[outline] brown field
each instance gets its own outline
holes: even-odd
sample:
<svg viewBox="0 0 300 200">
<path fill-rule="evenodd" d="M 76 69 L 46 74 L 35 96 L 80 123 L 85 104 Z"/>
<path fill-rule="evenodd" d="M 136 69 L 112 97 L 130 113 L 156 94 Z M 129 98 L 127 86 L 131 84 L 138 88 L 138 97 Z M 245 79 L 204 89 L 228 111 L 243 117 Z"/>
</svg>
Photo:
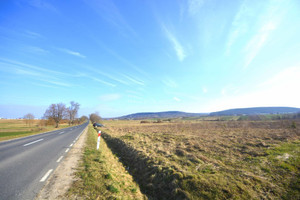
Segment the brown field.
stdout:
<svg viewBox="0 0 300 200">
<path fill-rule="evenodd" d="M 107 144 L 126 167 L 140 187 L 142 192 L 150 199 L 278 199 L 300 199 L 300 121 L 208 121 L 176 121 L 157 123 L 140 123 L 140 121 L 104 121 L 106 128 L 103 128 L 103 136 Z"/>
<path fill-rule="evenodd" d="M 50 124 L 49 124 L 44 120 L 33 120 L 29 123 L 26 123 L 26 120 L 20 119 L 0 119 L 0 141 L 22 137 L 40 133 L 48 131 L 55 130 L 54 125 Z M 69 126 L 67 122 L 65 121 L 60 124 L 59 128 L 64 128 Z"/>
</svg>

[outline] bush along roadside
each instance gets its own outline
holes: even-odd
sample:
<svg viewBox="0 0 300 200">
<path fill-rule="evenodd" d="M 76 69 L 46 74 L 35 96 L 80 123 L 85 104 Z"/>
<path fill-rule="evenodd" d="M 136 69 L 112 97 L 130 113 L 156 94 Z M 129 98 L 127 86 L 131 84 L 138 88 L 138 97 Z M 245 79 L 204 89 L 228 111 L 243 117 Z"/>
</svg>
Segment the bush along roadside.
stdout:
<svg viewBox="0 0 300 200">
<path fill-rule="evenodd" d="M 129 172 L 140 186 L 142 192 L 150 199 L 190 199 L 191 196 L 182 188 L 183 179 L 187 180 L 191 177 L 186 176 L 179 170 L 174 166 L 169 167 L 161 165 L 145 155 L 140 151 L 135 150 L 134 148 L 126 144 L 125 142 L 118 138 L 113 137 L 108 134 L 104 132 L 102 134 L 104 139 L 115 155 L 117 155 L 122 163 L 124 164 Z"/>
<path fill-rule="evenodd" d="M 91 123 L 89 126 L 87 139 L 86 144 L 81 162 L 76 174 L 78 178 L 72 185 L 66 195 L 66 198 L 71 199 L 147 199 L 140 191 L 139 187 L 133 180 L 130 174 L 126 170 L 123 165 L 119 162 L 117 158 L 106 145 L 105 141 L 101 140 L 100 149 L 96 151 L 97 132 L 93 129 Z"/>
</svg>

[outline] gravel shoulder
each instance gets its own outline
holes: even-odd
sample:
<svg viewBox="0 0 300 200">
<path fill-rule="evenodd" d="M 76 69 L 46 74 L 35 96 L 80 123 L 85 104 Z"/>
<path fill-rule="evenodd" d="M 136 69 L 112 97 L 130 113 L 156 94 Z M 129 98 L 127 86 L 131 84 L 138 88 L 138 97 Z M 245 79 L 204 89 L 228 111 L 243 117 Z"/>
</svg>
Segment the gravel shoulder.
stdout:
<svg viewBox="0 0 300 200">
<path fill-rule="evenodd" d="M 74 174 L 75 173 L 82 155 L 83 150 L 85 142 L 87 137 L 87 134 L 88 126 L 84 131 L 83 133 L 73 147 L 66 156 L 61 162 L 60 164 L 51 176 L 47 181 L 47 182 L 36 198 L 37 200 L 44 199 L 64 199 L 64 195 L 72 184 L 72 182 L 76 180 L 76 178 Z"/>
</svg>

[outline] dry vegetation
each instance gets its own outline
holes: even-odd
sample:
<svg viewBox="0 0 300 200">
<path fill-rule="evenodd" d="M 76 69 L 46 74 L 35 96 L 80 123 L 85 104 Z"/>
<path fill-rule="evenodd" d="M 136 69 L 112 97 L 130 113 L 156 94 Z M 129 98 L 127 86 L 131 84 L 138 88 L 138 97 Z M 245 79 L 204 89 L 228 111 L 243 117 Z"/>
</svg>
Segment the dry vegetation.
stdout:
<svg viewBox="0 0 300 200">
<path fill-rule="evenodd" d="M 51 121 L 43 120 L 31 120 L 31 124 L 30 122 L 29 124 L 27 120 L 19 119 L 0 119 L 0 141 L 26 136 L 48 131 L 55 130 L 55 129 L 52 122 Z M 62 122 L 62 123 L 59 128 L 64 128 L 68 126 L 68 125 L 67 121 Z"/>
<path fill-rule="evenodd" d="M 112 154 L 111 150 L 107 147 L 106 143 L 102 139 L 100 146 L 100 150 L 96 150 L 97 132 L 89 125 L 87 141 L 84 151 L 82 160 L 79 168 L 76 173 L 78 180 L 74 182 L 72 186 L 66 195 L 66 199 L 144 199 L 144 195 L 141 194 L 139 187 L 132 179 L 130 175 L 126 170 L 122 164 L 118 161 L 118 157 Z"/>
<path fill-rule="evenodd" d="M 140 123 L 140 121 L 107 121 L 103 136 L 109 146 L 120 159 L 140 186 L 141 190 L 150 199 L 272 199 L 300 199 L 300 121 L 281 121 L 276 121 L 183 121 L 156 123 Z"/>
</svg>

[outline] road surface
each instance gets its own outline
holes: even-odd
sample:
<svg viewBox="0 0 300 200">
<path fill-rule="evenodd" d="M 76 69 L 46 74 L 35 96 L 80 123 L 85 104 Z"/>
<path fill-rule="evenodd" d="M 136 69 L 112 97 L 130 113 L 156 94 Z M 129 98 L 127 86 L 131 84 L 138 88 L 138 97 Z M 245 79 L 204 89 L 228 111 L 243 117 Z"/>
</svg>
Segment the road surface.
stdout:
<svg viewBox="0 0 300 200">
<path fill-rule="evenodd" d="M 34 199 L 45 183 L 47 179 L 56 168 L 72 147 L 88 124 L 88 121 L 86 123 L 78 126 L 62 129 L 41 134 L 13 140 L 10 141 L 0 142 L 0 200 L 29 199 Z"/>
</svg>

